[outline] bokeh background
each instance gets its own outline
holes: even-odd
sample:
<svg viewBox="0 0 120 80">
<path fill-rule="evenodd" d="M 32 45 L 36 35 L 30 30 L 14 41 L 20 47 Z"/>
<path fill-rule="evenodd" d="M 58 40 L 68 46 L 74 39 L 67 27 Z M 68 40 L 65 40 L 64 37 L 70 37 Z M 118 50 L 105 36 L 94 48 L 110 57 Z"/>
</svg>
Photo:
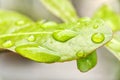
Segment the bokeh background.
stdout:
<svg viewBox="0 0 120 80">
<path fill-rule="evenodd" d="M 120 71 L 120 63 L 108 50 L 103 47 L 97 50 L 98 54 L 98 61 L 97 66 L 88 72 L 86 73 L 81 73 L 78 69 L 77 71 L 76 62 L 74 61 L 67 62 L 61 63 L 47 64 L 41 63 L 37 63 L 26 59 L 14 53 L 6 52 L 1 53 L 0 56 L 0 80 L 120 80 L 120 75 L 119 77 Z M 34 20 L 44 19 L 51 20 L 58 22 L 61 22 L 61 20 L 59 19 L 50 12 L 41 4 L 39 0 L 0 0 L 0 9 L 4 9 L 13 10 L 17 11 L 30 17 Z M 107 4 L 110 5 L 118 14 L 120 11 L 120 0 L 71 0 L 77 12 L 80 17 L 91 17 L 94 12 L 98 8 L 103 4 Z"/>
</svg>

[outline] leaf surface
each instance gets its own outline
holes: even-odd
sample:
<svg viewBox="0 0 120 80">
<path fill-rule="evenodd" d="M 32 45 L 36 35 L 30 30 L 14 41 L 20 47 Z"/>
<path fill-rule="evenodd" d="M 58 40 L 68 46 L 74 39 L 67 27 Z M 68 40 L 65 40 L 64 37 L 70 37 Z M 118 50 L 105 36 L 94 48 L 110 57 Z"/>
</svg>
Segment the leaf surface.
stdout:
<svg viewBox="0 0 120 80">
<path fill-rule="evenodd" d="M 27 17 L 16 12 L 12 11 L 10 11 L 0 10 L 0 35 L 3 34 L 7 34 L 14 33 L 23 28 L 28 27 L 32 25 L 33 27 L 32 23 L 33 25 L 33 21 Z"/>
<path fill-rule="evenodd" d="M 52 1 L 46 0 L 41 0 L 47 8 L 57 16 L 61 18 L 63 21 L 71 23 L 73 21 L 77 21 L 78 19 L 78 17 L 73 6 L 71 5 L 70 0 L 56 0 L 58 1 L 54 0 L 50 0 Z M 66 35 L 69 37 L 58 37 L 57 39 L 61 40 L 59 41 L 64 41 L 68 39 L 66 38 L 71 38 L 75 36 L 76 35 L 72 32 L 73 33 Z M 94 53 L 89 53 L 92 54 L 96 54 Z M 96 63 L 93 63 L 94 66 Z M 55 35 L 53 36 L 57 36 L 59 35 Z M 87 59 L 89 56 L 88 54 Z M 93 67 L 92 64 L 91 67 Z M 65 26 L 68 27 L 70 26 Z M 49 29 L 51 30 L 50 27 Z M 80 60 L 78 61 L 80 62 Z M 78 63 L 76 63 L 78 64 L 80 63 Z M 79 66 L 81 65 L 77 65 Z M 72 36 L 69 36 L 70 35 Z"/>
<path fill-rule="evenodd" d="M 48 26 L 51 29 L 47 29 L 47 26 L 44 25 L 45 23 L 44 24 L 40 24 L 37 28 L 32 24 L 31 26 L 25 27 L 16 31 L 9 33 L 5 33 L 7 34 L 1 33 L 0 36 L 0 48 L 5 49 L 12 50 L 10 51 L 16 52 L 21 55 L 30 59 L 40 62 L 45 62 L 49 63 L 54 62 L 62 62 L 70 60 L 74 60 L 89 54 L 95 50 L 97 48 L 101 46 L 110 40 L 112 36 L 112 32 L 110 28 L 106 26 L 104 22 L 100 19 L 96 19 L 92 20 L 88 18 L 83 18 L 81 19 L 80 19 L 76 22 L 71 22 L 69 25 L 68 23 L 64 24 L 58 24 L 55 26 Z M 9 23 L 12 21 L 9 19 L 5 21 Z M 6 28 L 5 32 L 10 31 L 12 31 L 7 28 Z M 95 28 L 93 27 L 97 25 L 99 24 L 99 27 Z M 102 38 L 104 38 L 101 42 L 101 35 L 102 33 Z M 10 25 L 9 27 L 11 27 L 10 29 L 14 27 Z M 16 17 L 20 17 L 16 15 L 15 20 L 16 18 Z M 1 28 L 5 26 L 0 26 Z M 99 44 L 98 42 L 99 40 L 100 42 Z M 28 22 L 31 23 L 33 22 Z M 14 19 L 13 17 L 12 19 Z M 96 42 L 97 41 L 97 44 Z"/>
</svg>

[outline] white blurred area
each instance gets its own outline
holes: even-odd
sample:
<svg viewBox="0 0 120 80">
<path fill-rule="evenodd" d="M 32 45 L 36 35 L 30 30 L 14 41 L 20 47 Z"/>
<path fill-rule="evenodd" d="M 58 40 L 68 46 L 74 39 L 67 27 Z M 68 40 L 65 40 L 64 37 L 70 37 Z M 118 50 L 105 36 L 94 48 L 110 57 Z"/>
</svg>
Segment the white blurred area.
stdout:
<svg viewBox="0 0 120 80">
<path fill-rule="evenodd" d="M 83 17 L 86 16 L 87 16 L 91 17 L 98 8 L 103 4 L 108 4 L 110 6 L 112 6 L 110 7 L 114 9 L 114 11 L 119 12 L 120 12 L 120 4 L 119 0 L 72 0 L 72 1 L 75 6 L 77 10 L 79 15 Z"/>
<path fill-rule="evenodd" d="M 95 68 L 86 73 L 82 73 L 77 70 L 76 63 L 75 61 L 61 63 L 47 64 L 42 63 L 38 63 L 25 59 L 18 55 L 11 53 L 5 53 L 5 52 L 0 54 L 0 80 L 120 80 L 119 73 L 120 75 L 120 62 L 108 51 L 104 48 L 99 48 L 101 49 L 97 50 L 98 54 L 98 62 Z M 48 11 L 39 1 L 40 0 L 0 0 L 0 7 L 1 9 L 5 9 L 14 10 L 27 15 L 33 19 L 36 20 L 44 18 L 44 19 L 53 20 L 59 22 L 60 20 Z M 110 5 L 118 12 L 120 11 L 120 7 L 118 4 L 117 0 L 72 0 L 73 3 L 76 9 L 80 16 L 92 16 L 93 13 L 101 4 L 106 3 Z"/>
</svg>

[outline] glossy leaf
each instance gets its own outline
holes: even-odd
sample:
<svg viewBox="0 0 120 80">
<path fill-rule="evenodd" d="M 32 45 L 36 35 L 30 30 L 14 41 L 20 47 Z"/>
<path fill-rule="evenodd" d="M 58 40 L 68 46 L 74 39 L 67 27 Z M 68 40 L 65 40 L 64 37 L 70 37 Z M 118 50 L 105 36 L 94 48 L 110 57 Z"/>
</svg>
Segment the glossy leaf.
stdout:
<svg viewBox="0 0 120 80">
<path fill-rule="evenodd" d="M 60 18 L 64 21 L 67 22 L 76 21 L 76 19 L 78 19 L 76 12 L 70 1 L 71 0 L 40 0 L 51 12 Z"/>
<path fill-rule="evenodd" d="M 101 7 L 95 12 L 94 17 L 97 18 L 97 17 L 101 18 L 111 27 L 113 31 L 117 31 L 120 30 L 120 26 L 119 28 L 120 24 L 120 15 L 118 14 L 108 6 L 106 5 L 104 5 Z"/>
<path fill-rule="evenodd" d="M 45 5 L 48 9 L 58 16 L 64 21 L 66 22 L 77 21 L 78 18 L 74 8 L 72 6 L 69 0 L 58 0 L 60 1 L 56 0 L 58 1 L 54 0 L 50 0 L 52 1 L 46 0 L 41 0 Z M 56 34 L 55 33 L 54 37 L 57 36 L 58 36 L 56 39 L 57 41 L 58 39 L 63 42 L 68 40 L 76 35 L 76 33 L 75 32 L 67 31 L 62 31 L 60 32 L 59 33 L 60 34 Z M 60 36 L 58 35 L 61 34 L 61 32 L 65 34 L 68 34 L 65 36 Z M 100 40 L 94 39 L 98 41 Z M 95 53 L 91 53 L 89 54 L 93 54 Z M 82 53 L 79 54 L 82 55 Z M 89 56 L 90 55 L 86 56 L 89 57 Z M 95 65 L 95 63 L 92 64 Z M 51 30 L 50 27 L 49 29 Z M 64 11 L 64 15 L 63 13 Z M 57 33 L 57 32 L 59 31 L 55 32 Z M 92 65 L 91 67 L 93 67 Z M 72 33 L 69 33 L 70 32 Z"/>
<path fill-rule="evenodd" d="M 97 56 L 95 50 L 93 53 L 88 56 L 84 57 L 81 58 L 77 60 L 77 65 L 78 69 L 82 72 L 86 72 L 93 68 L 97 63 Z"/>
<path fill-rule="evenodd" d="M 110 40 L 112 36 L 112 32 L 110 28 L 106 26 L 104 22 L 100 19 L 96 19 L 92 20 L 90 19 L 82 18 L 76 22 L 72 22 L 69 24 L 57 24 L 54 29 L 52 25 L 53 30 L 48 30 L 47 27 L 43 26 L 43 24 L 39 24 L 42 26 L 34 26 L 35 24 L 18 30 L 10 33 L 8 34 L 6 33 L 5 35 L 4 33 L 0 34 L 0 48 L 5 49 L 12 50 L 10 51 L 16 52 L 21 55 L 30 59 L 40 62 L 45 62 L 49 63 L 54 62 L 58 62 L 72 60 L 80 58 L 79 54 L 87 55 L 94 51 L 97 48 L 101 46 Z M 92 40 L 92 35 L 97 34 L 95 33 L 100 33 L 104 34 L 104 40 L 100 43 L 96 43 L 93 41 Z M 8 18 L 6 21 L 6 22 L 10 23 L 11 21 L 12 20 Z M 66 39 L 64 41 L 58 40 L 61 39 L 57 37 L 59 37 Z M 99 27 L 98 28 L 94 28 L 94 26 L 98 25 L 99 23 Z M 100 37 L 99 36 L 94 39 L 100 39 Z M 14 27 L 10 25 L 9 27 L 11 27 L 10 29 Z M 6 28 L 6 30 L 10 31 L 10 30 Z M 58 36 L 54 36 L 55 33 Z M 15 20 L 16 18 L 16 17 L 20 17 L 16 15 Z M 82 51 L 83 53 L 78 53 Z M 0 26 L 0 27 L 4 27 L 5 26 Z M 48 26 L 49 28 L 51 27 L 49 26 Z M 12 19 L 14 19 L 13 17 Z M 57 29 L 56 27 L 57 25 Z M 74 37 L 73 35 L 74 33 Z M 68 38 L 66 38 L 67 36 Z M 68 35 L 69 34 L 71 35 Z M 73 37 L 70 37 L 71 36 Z"/>
</svg>

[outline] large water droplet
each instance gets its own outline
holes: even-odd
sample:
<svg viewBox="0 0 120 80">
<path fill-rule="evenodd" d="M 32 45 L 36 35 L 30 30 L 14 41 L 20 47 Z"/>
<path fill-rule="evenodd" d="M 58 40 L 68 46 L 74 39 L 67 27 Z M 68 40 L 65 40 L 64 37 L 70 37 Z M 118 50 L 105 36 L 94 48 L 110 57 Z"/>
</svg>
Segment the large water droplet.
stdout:
<svg viewBox="0 0 120 80">
<path fill-rule="evenodd" d="M 64 42 L 67 41 L 72 38 L 76 36 L 77 34 L 77 33 L 71 30 L 65 30 L 61 31 L 55 31 L 53 34 L 53 38 L 58 41 Z"/>
<path fill-rule="evenodd" d="M 35 41 L 35 37 L 32 35 L 30 36 L 29 36 L 27 40 L 31 42 Z"/>
<path fill-rule="evenodd" d="M 7 41 L 3 43 L 3 47 L 8 48 L 13 46 L 13 42 L 10 40 Z"/>
<path fill-rule="evenodd" d="M 94 33 L 91 38 L 91 40 L 95 43 L 100 43 L 104 41 L 105 37 L 103 33 Z"/>
<path fill-rule="evenodd" d="M 78 58 L 82 57 L 86 57 L 86 55 L 84 51 L 81 50 L 77 52 L 76 55 Z"/>
</svg>

